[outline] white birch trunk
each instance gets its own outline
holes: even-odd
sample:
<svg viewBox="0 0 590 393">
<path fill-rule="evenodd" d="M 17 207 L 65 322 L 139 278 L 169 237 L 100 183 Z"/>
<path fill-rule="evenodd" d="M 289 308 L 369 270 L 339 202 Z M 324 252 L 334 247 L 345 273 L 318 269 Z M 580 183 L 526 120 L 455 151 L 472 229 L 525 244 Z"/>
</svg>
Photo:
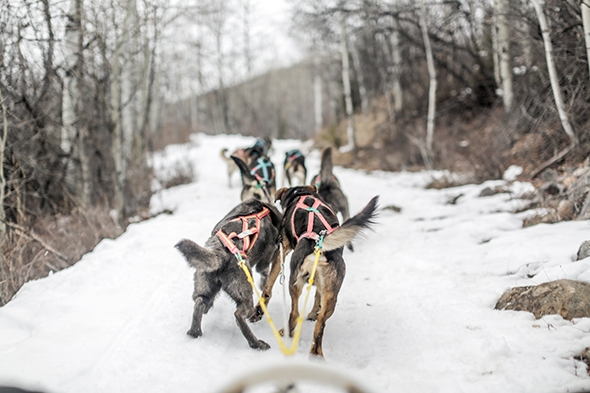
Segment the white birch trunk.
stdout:
<svg viewBox="0 0 590 393">
<path fill-rule="evenodd" d="M 121 60 L 126 56 L 123 52 L 127 47 L 130 18 L 130 4 L 135 0 L 128 0 L 125 9 L 125 15 L 120 37 L 116 42 L 111 71 L 111 120 L 113 124 L 113 136 L 111 148 L 115 168 L 114 177 L 114 207 L 117 214 L 116 220 L 120 223 L 123 221 L 125 214 L 125 197 L 124 193 L 125 175 L 125 157 L 123 154 L 123 140 L 122 109 L 122 85 Z"/>
<path fill-rule="evenodd" d="M 86 153 L 85 144 L 86 128 L 80 128 L 81 123 L 79 118 L 81 93 L 80 87 L 82 56 L 82 0 L 72 0 L 65 33 L 65 55 L 66 73 L 64 77 L 64 87 L 62 99 L 62 123 L 60 147 L 67 155 L 65 182 L 74 193 L 80 204 L 84 207 L 89 207 L 91 196 L 89 160 Z"/>
<path fill-rule="evenodd" d="M 314 60 L 314 80 L 313 84 L 314 92 L 314 112 L 315 128 L 316 134 L 320 132 L 323 124 L 323 107 L 322 86 L 322 82 L 319 70 L 319 56 L 316 52 Z"/>
<path fill-rule="evenodd" d="M 122 174 L 124 179 L 128 176 L 126 174 L 129 163 L 133 158 L 133 149 L 134 139 L 136 132 L 136 124 L 135 120 L 138 118 L 137 107 L 136 85 L 134 76 L 141 75 L 142 71 L 138 62 L 136 53 L 138 49 L 137 40 L 137 31 L 139 20 L 136 0 L 128 0 L 127 5 L 127 16 L 128 20 L 125 26 L 127 31 L 123 32 L 125 39 L 121 41 L 122 46 L 121 61 L 122 66 L 121 75 L 121 116 L 122 154 Z"/>
<path fill-rule="evenodd" d="M 492 0 L 493 11 L 491 32 L 492 34 L 492 58 L 493 62 L 494 78 L 497 88 L 501 88 L 502 82 L 500 75 L 499 47 L 498 38 L 498 32 L 497 11 L 496 4 L 494 0 Z"/>
<path fill-rule="evenodd" d="M 4 237 L 6 233 L 5 214 L 4 205 L 5 193 L 6 181 L 3 164 L 4 160 L 5 152 L 5 148 L 7 140 L 8 127 L 7 110 L 5 101 L 1 89 L 0 92 L 0 102 L 2 109 L 2 121 L 3 125 L 2 130 L 2 136 L 0 140 L 0 242 L 4 240 Z"/>
<path fill-rule="evenodd" d="M 429 38 L 427 24 L 427 12 L 424 0 L 422 0 L 420 14 L 420 23 L 425 49 L 428 71 L 430 84 L 429 90 L 428 114 L 427 119 L 426 140 L 427 162 L 424 162 L 428 170 L 432 169 L 433 153 L 433 139 L 435 123 L 436 107 L 436 93 L 437 85 L 436 72 L 430 39 Z"/>
<path fill-rule="evenodd" d="M 507 113 L 511 110 L 513 102 L 513 82 L 509 50 L 510 30 L 509 30 L 507 17 L 509 9 L 508 0 L 496 0 L 496 5 L 495 9 L 497 28 L 497 35 L 499 58 L 499 70 L 503 95 L 502 95 L 504 107 Z"/>
<path fill-rule="evenodd" d="M 341 49 L 342 75 L 345 99 L 345 107 L 348 120 L 347 131 L 347 138 L 348 140 L 347 145 L 342 148 L 342 151 L 350 151 L 356 149 L 354 121 L 353 106 L 351 92 L 350 76 L 349 55 L 347 40 L 346 16 L 343 10 L 341 10 L 341 44 L 340 42 Z"/>
<path fill-rule="evenodd" d="M 391 34 L 390 39 L 392 50 L 391 56 L 392 58 L 392 81 L 393 97 L 394 101 L 393 106 L 395 113 L 400 113 L 403 108 L 403 91 L 401 85 L 401 55 L 399 41 L 399 32 L 396 25 Z"/>
<path fill-rule="evenodd" d="M 589 68 L 590 73 L 590 0 L 582 0 L 581 5 L 581 10 L 582 16 L 583 26 L 585 41 L 587 56 L 587 60 Z"/>
<path fill-rule="evenodd" d="M 569 121 L 568 115 L 566 111 L 562 96 L 555 65 L 553 57 L 553 49 L 551 41 L 550 34 L 546 18 L 540 0 L 531 0 L 536 12 L 541 30 L 544 42 L 547 66 L 555 102 L 562 125 L 565 132 L 570 139 L 571 145 L 573 146 L 577 145 L 578 140 Z"/>
</svg>

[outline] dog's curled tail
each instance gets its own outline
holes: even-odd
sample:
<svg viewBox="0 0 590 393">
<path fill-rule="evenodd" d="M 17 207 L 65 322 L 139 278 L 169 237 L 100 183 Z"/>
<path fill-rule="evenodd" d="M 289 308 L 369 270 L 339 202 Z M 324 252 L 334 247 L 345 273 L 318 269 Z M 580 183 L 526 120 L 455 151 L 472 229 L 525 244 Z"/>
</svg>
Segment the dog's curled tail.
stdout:
<svg viewBox="0 0 590 393">
<path fill-rule="evenodd" d="M 199 245 L 191 240 L 183 239 L 175 245 L 175 246 L 185 258 L 189 266 L 202 269 L 203 267 L 207 270 L 215 270 L 217 267 L 217 256 L 213 251 Z"/>
<path fill-rule="evenodd" d="M 220 152 L 220 156 L 226 161 L 231 162 L 231 159 L 227 156 L 228 150 L 227 148 L 223 148 Z"/>
<path fill-rule="evenodd" d="M 322 247 L 322 251 L 331 251 L 349 244 L 358 234 L 364 230 L 369 229 L 375 224 L 374 220 L 377 214 L 377 207 L 379 196 L 374 196 L 369 202 L 363 210 L 346 221 L 332 233 L 325 236 Z"/>
</svg>

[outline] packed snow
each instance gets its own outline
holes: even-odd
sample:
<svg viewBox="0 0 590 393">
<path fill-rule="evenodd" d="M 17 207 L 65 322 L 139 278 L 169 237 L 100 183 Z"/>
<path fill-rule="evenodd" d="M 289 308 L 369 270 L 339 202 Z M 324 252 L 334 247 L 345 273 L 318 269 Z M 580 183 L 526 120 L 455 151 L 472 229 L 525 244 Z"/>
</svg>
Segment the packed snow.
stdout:
<svg viewBox="0 0 590 393">
<path fill-rule="evenodd" d="M 170 168 L 190 165 L 195 175 L 194 183 L 156 191 L 150 204 L 153 214 L 168 209 L 174 214 L 161 214 L 150 220 L 130 225 L 118 239 L 105 239 L 72 267 L 26 284 L 0 312 L 0 386 L 14 386 L 54 393 L 133 392 L 216 392 L 237 378 L 275 365 L 301 364 L 328 367 L 356 380 L 374 392 L 557 392 L 590 391 L 590 381 L 584 364 L 573 357 L 590 345 L 590 318 L 568 320 L 549 315 L 537 321 L 531 313 L 494 310 L 494 305 L 503 292 L 514 286 L 532 285 L 563 278 L 590 282 L 590 258 L 575 262 L 575 255 L 581 242 L 590 238 L 590 222 L 576 221 L 522 228 L 525 213 L 513 213 L 525 204 L 518 197 L 532 189 L 532 185 L 504 179 L 440 190 L 424 188 L 440 172 L 400 173 L 367 172 L 334 167 L 354 215 L 375 195 L 380 195 L 380 210 L 375 230 L 354 241 L 355 252 L 343 251 L 348 270 L 334 315 L 328 320 L 324 338 L 325 366 L 308 359 L 313 323 L 306 320 L 297 354 L 291 357 L 283 356 L 265 319 L 250 326 L 258 337 L 271 345 L 270 351 L 252 351 L 234 322 L 234 306 L 225 293 L 219 296 L 213 309 L 203 317 L 203 336 L 196 340 L 186 335 L 192 316 L 192 270 L 173 246 L 184 237 L 203 245 L 215 224 L 239 201 L 240 179 L 236 172 L 229 189 L 225 162 L 220 158 L 220 149 L 250 146 L 254 141 L 252 137 L 196 135 L 189 144 L 171 146 L 153 156 L 153 164 L 160 177 L 171 176 Z M 320 152 L 296 140 L 275 140 L 272 158 L 280 173 L 285 150 L 300 148 L 307 154 L 308 179 L 318 171 Z M 269 310 L 279 325 L 283 311 L 282 288 L 277 280 Z M 479 198 L 482 189 L 499 185 L 507 186 L 512 192 Z M 401 207 L 401 213 L 386 208 L 391 205 Z M 515 168 L 505 178 L 514 179 Z M 447 202 L 461 194 L 454 205 Z"/>
</svg>

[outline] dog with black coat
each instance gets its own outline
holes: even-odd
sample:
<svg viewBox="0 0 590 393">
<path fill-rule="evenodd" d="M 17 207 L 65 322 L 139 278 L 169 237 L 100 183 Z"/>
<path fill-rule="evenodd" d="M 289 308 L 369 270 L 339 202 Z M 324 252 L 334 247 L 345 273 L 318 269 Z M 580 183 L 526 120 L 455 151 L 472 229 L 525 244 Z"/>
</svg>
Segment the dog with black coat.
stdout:
<svg viewBox="0 0 590 393">
<path fill-rule="evenodd" d="M 231 156 L 235 156 L 240 158 L 248 165 L 250 165 L 251 161 L 261 156 L 268 156 L 272 148 L 272 140 L 267 137 L 263 138 L 258 138 L 253 145 L 249 147 L 239 148 L 233 151 L 229 157 L 227 148 L 223 148 L 220 153 L 221 158 L 227 163 L 228 187 L 232 188 L 231 179 L 233 174 L 238 168 Z"/>
<path fill-rule="evenodd" d="M 307 169 L 305 163 L 305 157 L 301 151 L 296 149 L 293 149 L 286 152 L 284 162 L 283 164 L 284 172 L 282 184 L 285 185 L 285 180 L 287 181 L 289 186 L 302 185 L 306 185 Z M 294 184 L 294 179 L 299 179 L 298 184 Z"/>
<path fill-rule="evenodd" d="M 293 250 L 290 262 L 289 291 L 291 298 L 291 310 L 289 318 L 289 333 L 292 337 L 299 315 L 299 300 L 303 287 L 311 275 L 315 259 L 315 247 L 321 242 L 321 251 L 315 277 L 316 294 L 313 307 L 307 317 L 308 320 L 316 320 L 310 352 L 311 356 L 323 357 L 322 341 L 326 322 L 334 312 L 338 295 L 344 279 L 346 269 L 343 257 L 343 246 L 349 244 L 356 235 L 373 226 L 377 208 L 378 196 L 374 197 L 361 212 L 340 225 L 337 216 L 331 208 L 321 200 L 316 187 L 312 185 L 278 189 L 275 199 L 280 201 L 284 213 L 281 228 L 281 232 L 284 255 Z M 270 290 L 279 273 L 280 267 L 273 263 L 262 297 L 267 301 L 271 298 Z M 251 322 L 259 319 L 263 316 L 258 304 Z"/>
<path fill-rule="evenodd" d="M 203 315 L 210 310 L 218 293 L 222 290 L 228 294 L 236 304 L 235 318 L 238 326 L 250 347 L 259 350 L 265 350 L 270 347 L 267 343 L 257 338 L 250 329 L 246 320 L 252 317 L 255 313 L 252 296 L 253 290 L 239 262 L 238 257 L 244 261 L 251 272 L 255 267 L 262 277 L 262 287 L 266 283 L 270 266 L 274 258 L 278 258 L 278 245 L 282 216 L 275 206 L 253 199 L 238 204 L 215 226 L 210 237 L 203 248 L 191 240 L 184 239 L 175 245 L 187 261 L 190 266 L 195 268 L 193 297 L 194 307 L 191 326 L 187 334 L 195 338 L 202 336 L 201 324 Z"/>
<path fill-rule="evenodd" d="M 241 201 L 253 198 L 269 203 L 273 202 L 276 189 L 276 173 L 274 165 L 268 157 L 263 155 L 261 150 L 257 148 L 253 148 L 248 159 L 250 162 L 249 164 L 240 158 L 235 156 L 231 156 L 241 173 L 242 181 Z"/>
</svg>

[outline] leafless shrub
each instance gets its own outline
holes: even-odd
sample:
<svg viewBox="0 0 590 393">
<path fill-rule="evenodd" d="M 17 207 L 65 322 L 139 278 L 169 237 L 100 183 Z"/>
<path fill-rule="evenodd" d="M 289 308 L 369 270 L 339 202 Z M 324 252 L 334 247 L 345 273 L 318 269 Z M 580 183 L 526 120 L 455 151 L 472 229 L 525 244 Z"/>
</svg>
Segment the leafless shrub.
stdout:
<svg viewBox="0 0 590 393">
<path fill-rule="evenodd" d="M 9 231 L 0 245 L 1 254 L 3 259 L 0 264 L 0 306 L 6 304 L 22 286 L 27 281 L 44 277 L 51 272 L 56 272 L 70 266 L 76 262 L 86 253 L 90 251 L 104 238 L 114 238 L 121 234 L 123 230 L 112 218 L 107 209 L 94 208 L 89 210 L 76 209 L 69 214 L 42 218 L 26 228 L 18 226 L 9 227 Z"/>
</svg>

